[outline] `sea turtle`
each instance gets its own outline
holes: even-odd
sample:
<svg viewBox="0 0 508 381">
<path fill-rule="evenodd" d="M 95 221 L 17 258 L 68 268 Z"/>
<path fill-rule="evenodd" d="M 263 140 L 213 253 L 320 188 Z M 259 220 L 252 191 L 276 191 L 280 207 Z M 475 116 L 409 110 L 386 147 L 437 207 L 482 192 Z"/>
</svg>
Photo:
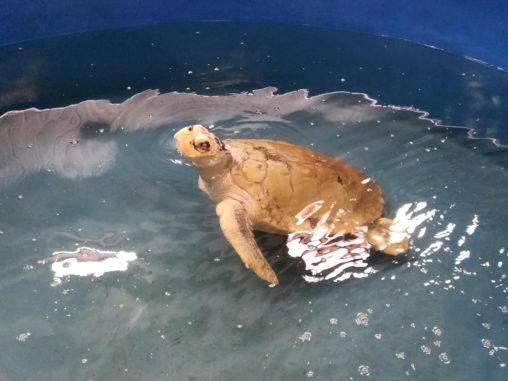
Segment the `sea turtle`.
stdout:
<svg viewBox="0 0 508 381">
<path fill-rule="evenodd" d="M 373 248 L 391 255 L 400 255 L 408 250 L 408 236 L 398 234 L 394 240 L 391 230 L 392 220 L 381 217 L 384 205 L 381 189 L 375 182 L 353 166 L 329 156 L 304 147 L 281 141 L 250 139 L 231 139 L 222 141 L 202 125 L 191 125 L 183 128 L 174 135 L 177 151 L 199 172 L 199 187 L 215 204 L 222 232 L 241 258 L 247 268 L 251 269 L 262 279 L 274 285 L 278 283 L 277 276 L 262 254 L 254 239 L 253 230 L 282 234 L 305 230 L 312 231 L 318 222 L 324 218 L 331 232 L 344 235 L 353 233 L 359 227 L 367 227 L 366 239 Z M 309 217 L 303 220 L 294 217 L 306 210 Z"/>
</svg>

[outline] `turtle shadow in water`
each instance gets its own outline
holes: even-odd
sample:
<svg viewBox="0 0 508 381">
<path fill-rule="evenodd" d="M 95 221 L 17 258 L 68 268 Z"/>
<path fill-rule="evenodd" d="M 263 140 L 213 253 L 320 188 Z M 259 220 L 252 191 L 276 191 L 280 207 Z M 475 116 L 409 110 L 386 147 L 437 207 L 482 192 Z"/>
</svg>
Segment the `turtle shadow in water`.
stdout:
<svg viewBox="0 0 508 381">
<path fill-rule="evenodd" d="M 287 240 L 287 236 L 255 231 L 255 237 L 258 245 L 261 251 L 267 260 L 274 269 L 278 276 L 284 278 L 294 278 L 294 274 L 301 276 L 305 275 L 305 267 L 303 261 L 299 258 L 293 258 L 288 255 L 288 250 L 286 244 Z"/>
<path fill-rule="evenodd" d="M 287 245 L 288 237 L 284 235 L 280 235 L 262 232 L 255 232 L 256 240 L 261 250 L 272 267 L 280 278 L 287 278 L 288 282 L 295 279 L 295 275 L 301 279 L 305 279 L 310 283 L 332 283 L 330 282 L 343 283 L 352 280 L 359 280 L 352 276 L 341 281 L 336 277 L 329 279 L 317 279 L 323 277 L 332 272 L 333 268 L 321 274 L 315 275 L 310 273 L 306 268 L 305 262 L 302 258 L 292 257 L 288 254 L 288 249 Z M 367 268 L 372 269 L 371 274 L 383 272 L 391 268 L 399 267 L 411 261 L 410 257 L 406 255 L 395 257 L 370 249 L 369 256 L 365 261 L 367 264 Z M 354 268 L 349 268 L 348 272 L 360 274 L 365 274 L 365 268 L 358 270 Z M 309 281 L 305 278 L 311 276 L 314 281 Z"/>
</svg>

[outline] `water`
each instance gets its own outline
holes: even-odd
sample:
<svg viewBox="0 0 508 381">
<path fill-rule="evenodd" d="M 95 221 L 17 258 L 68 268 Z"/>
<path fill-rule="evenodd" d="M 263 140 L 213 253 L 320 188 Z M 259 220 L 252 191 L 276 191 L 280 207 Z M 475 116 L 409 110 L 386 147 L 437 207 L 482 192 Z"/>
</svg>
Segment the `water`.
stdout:
<svg viewBox="0 0 508 381">
<path fill-rule="evenodd" d="M 433 49 L 387 39 L 316 29 L 267 25 L 190 24 L 99 32 L 2 48 L 0 65 L 10 73 L 1 81 L 3 111 L 35 105 L 52 109 L 5 114 L 0 120 L 0 248 L 0 347 L 0 380 L 46 380 L 277 379 L 356 380 L 365 379 L 506 379 L 508 358 L 506 278 L 507 150 L 486 139 L 470 139 L 465 129 L 437 127 L 420 113 L 398 108 L 379 107 L 363 95 L 329 91 L 343 90 L 363 92 L 385 104 L 414 105 L 451 124 L 476 127 L 476 134 L 503 141 L 507 74 Z M 263 138 L 282 139 L 322 151 L 352 163 L 377 180 L 385 192 L 387 217 L 406 205 L 415 215 L 428 217 L 413 233 L 411 251 L 406 259 L 377 258 L 375 275 L 340 283 L 306 284 L 302 265 L 286 255 L 284 238 L 259 233 L 258 240 L 282 283 L 271 289 L 246 270 L 220 233 L 213 206 L 197 188 L 195 171 L 181 162 L 170 140 L 174 130 L 194 121 L 210 125 L 221 138 Z M 81 246 L 138 253 L 125 272 L 112 272 L 99 277 L 68 277 L 56 286 L 49 264 L 39 262 L 56 251 L 71 251 Z M 121 106 L 104 101 L 89 101 L 77 106 L 68 105 L 88 99 L 109 99 L 119 103 L 134 95 Z M 187 91 L 200 94 L 166 94 L 170 90 Z M 141 90 L 160 87 L 162 95 Z M 429 67 L 441 69 L 429 77 Z M 8 66 L 17 57 L 19 65 Z"/>
</svg>

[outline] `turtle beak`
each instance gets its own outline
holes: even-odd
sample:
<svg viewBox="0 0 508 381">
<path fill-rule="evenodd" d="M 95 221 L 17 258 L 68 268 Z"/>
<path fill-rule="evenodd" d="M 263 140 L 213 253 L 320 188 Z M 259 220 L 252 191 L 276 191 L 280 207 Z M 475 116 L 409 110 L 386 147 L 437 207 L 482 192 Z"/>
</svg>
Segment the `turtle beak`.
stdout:
<svg viewBox="0 0 508 381">
<path fill-rule="evenodd" d="M 175 147 L 181 155 L 187 158 L 192 158 L 212 156 L 223 149 L 225 149 L 225 145 L 213 134 L 204 127 L 200 125 L 190 125 L 179 130 L 174 136 Z"/>
</svg>

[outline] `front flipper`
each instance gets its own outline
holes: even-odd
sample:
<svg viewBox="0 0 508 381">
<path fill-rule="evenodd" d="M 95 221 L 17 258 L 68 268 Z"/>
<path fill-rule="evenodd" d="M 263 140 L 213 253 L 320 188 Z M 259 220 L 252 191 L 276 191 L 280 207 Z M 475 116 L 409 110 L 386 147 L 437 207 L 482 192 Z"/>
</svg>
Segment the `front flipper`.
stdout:
<svg viewBox="0 0 508 381">
<path fill-rule="evenodd" d="M 262 254 L 254 238 L 252 227 L 252 223 L 245 207 L 241 202 L 232 199 L 228 199 L 219 203 L 216 208 L 216 212 L 219 218 L 220 226 L 224 235 L 233 247 L 244 263 L 246 267 L 252 270 L 262 279 L 274 285 L 279 283 L 276 275 L 271 267 Z"/>
</svg>

